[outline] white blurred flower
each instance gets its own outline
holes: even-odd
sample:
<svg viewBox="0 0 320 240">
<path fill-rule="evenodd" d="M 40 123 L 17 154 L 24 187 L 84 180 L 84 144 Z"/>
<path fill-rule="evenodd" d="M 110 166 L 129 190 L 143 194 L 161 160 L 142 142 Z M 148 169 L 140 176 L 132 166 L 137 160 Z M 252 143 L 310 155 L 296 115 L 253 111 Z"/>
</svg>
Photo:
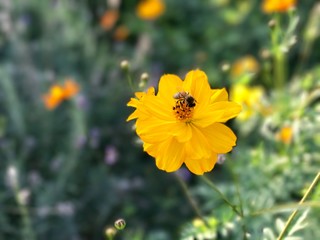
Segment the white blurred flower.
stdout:
<svg viewBox="0 0 320 240">
<path fill-rule="evenodd" d="M 72 216 L 74 213 L 74 205 L 70 202 L 61 202 L 57 204 L 55 208 L 56 212 L 58 215 L 67 216 Z"/>
<path fill-rule="evenodd" d="M 18 200 L 21 205 L 27 205 L 28 201 L 29 203 L 30 191 L 27 189 L 23 189 L 19 191 L 18 194 Z"/>
<path fill-rule="evenodd" d="M 217 163 L 219 164 L 223 164 L 224 163 L 226 159 L 226 155 L 224 154 L 218 154 L 218 158 Z"/>
<path fill-rule="evenodd" d="M 18 185 L 18 172 L 16 167 L 11 165 L 7 168 L 6 177 L 6 181 L 8 186 L 12 188 L 16 188 Z"/>
<path fill-rule="evenodd" d="M 118 8 L 120 6 L 121 2 L 121 0 L 107 0 L 108 6 L 111 8 Z"/>
</svg>

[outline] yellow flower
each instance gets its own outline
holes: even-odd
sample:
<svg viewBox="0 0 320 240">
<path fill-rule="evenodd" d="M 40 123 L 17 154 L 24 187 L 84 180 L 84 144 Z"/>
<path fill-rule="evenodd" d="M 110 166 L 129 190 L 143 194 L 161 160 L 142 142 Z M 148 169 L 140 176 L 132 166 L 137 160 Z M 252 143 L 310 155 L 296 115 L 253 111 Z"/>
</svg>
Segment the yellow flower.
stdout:
<svg viewBox="0 0 320 240">
<path fill-rule="evenodd" d="M 71 79 L 67 79 L 64 84 L 65 85 L 60 85 L 56 84 L 51 87 L 48 93 L 43 95 L 43 100 L 45 105 L 47 109 L 52 110 L 56 108 L 61 102 L 67 99 L 69 99 L 75 95 L 79 92 L 79 86 L 75 81 Z"/>
<path fill-rule="evenodd" d="M 138 16 L 142 19 L 147 20 L 153 20 L 157 18 L 161 15 L 162 15 L 165 10 L 165 5 L 163 1 L 161 0 L 141 0 L 136 9 L 136 12 Z"/>
<path fill-rule="evenodd" d="M 50 89 L 48 93 L 43 96 L 43 100 L 45 105 L 47 109 L 51 110 L 55 108 L 63 101 L 64 97 L 64 92 L 62 87 L 58 85 L 53 85 Z"/>
<path fill-rule="evenodd" d="M 155 158 L 157 167 L 168 172 L 172 172 L 178 170 L 184 162 L 189 170 L 194 173 L 199 175 L 212 170 L 217 160 L 218 154 L 230 152 L 236 144 L 236 137 L 232 130 L 223 124 L 226 121 L 237 116 L 241 110 L 241 106 L 236 103 L 228 101 L 228 95 L 225 89 L 211 89 L 206 75 L 203 71 L 195 70 L 188 73 L 183 82 L 177 75 L 168 74 L 161 77 L 157 94 L 152 86 L 146 93 L 142 92 L 136 93 L 136 98 L 132 98 L 127 105 L 137 109 L 128 117 L 127 121 L 136 119 L 136 132 L 143 142 L 144 151 Z"/>
<path fill-rule="evenodd" d="M 252 56 L 248 55 L 248 56 L 243 57 L 234 62 L 231 69 L 231 75 L 233 78 L 237 78 L 242 76 L 243 74 L 254 73 L 258 72 L 259 68 L 259 64 L 256 59 Z"/>
<path fill-rule="evenodd" d="M 262 110 L 262 106 L 261 101 L 264 94 L 264 91 L 262 87 L 251 87 L 241 84 L 236 84 L 231 87 L 230 92 L 230 96 L 233 101 L 242 105 L 243 109 L 243 111 L 239 114 L 238 119 L 243 121 L 248 119 L 257 112 L 259 112 Z"/>
<path fill-rule="evenodd" d="M 267 13 L 280 12 L 285 12 L 294 7 L 295 6 L 297 1 L 295 0 L 264 0 L 262 7 L 263 12 Z"/>
<path fill-rule="evenodd" d="M 277 139 L 284 143 L 285 144 L 290 144 L 292 140 L 293 136 L 293 129 L 289 126 L 285 126 L 281 128 L 277 135 Z"/>
</svg>

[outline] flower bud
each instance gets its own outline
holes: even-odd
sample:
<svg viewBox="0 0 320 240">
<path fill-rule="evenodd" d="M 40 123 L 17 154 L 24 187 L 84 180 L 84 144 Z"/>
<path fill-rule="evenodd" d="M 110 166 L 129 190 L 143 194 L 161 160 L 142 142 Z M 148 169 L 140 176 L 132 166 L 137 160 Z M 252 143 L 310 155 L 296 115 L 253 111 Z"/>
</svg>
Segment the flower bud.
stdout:
<svg viewBox="0 0 320 240">
<path fill-rule="evenodd" d="M 124 219 L 119 219 L 117 220 L 116 220 L 114 224 L 115 228 L 119 230 L 123 230 L 126 226 L 126 223 Z"/>
<path fill-rule="evenodd" d="M 121 69 L 125 71 L 129 70 L 130 65 L 128 61 L 126 60 L 122 60 L 124 61 L 121 61 L 120 65 Z"/>
<path fill-rule="evenodd" d="M 149 77 L 148 73 L 144 72 L 145 73 L 142 73 L 140 80 L 141 78 L 141 81 L 147 82 L 149 78 Z"/>
<path fill-rule="evenodd" d="M 260 56 L 264 59 L 269 59 L 271 56 L 271 52 L 267 49 L 262 49 L 260 53 Z"/>
<path fill-rule="evenodd" d="M 226 155 L 224 154 L 218 154 L 218 156 L 217 163 L 222 165 L 225 161 L 226 159 Z"/>
<path fill-rule="evenodd" d="M 276 21 L 273 19 L 271 19 L 268 23 L 269 28 L 273 29 L 276 25 Z"/>
<path fill-rule="evenodd" d="M 229 71 L 231 66 L 230 65 L 229 63 L 223 63 L 221 67 L 221 69 L 224 73 L 225 72 Z"/>
<path fill-rule="evenodd" d="M 113 239 L 117 232 L 116 229 L 113 228 L 113 227 L 109 227 L 105 229 L 105 236 L 109 239 Z"/>
<path fill-rule="evenodd" d="M 139 86 L 140 88 L 144 88 L 146 84 L 149 79 L 149 77 L 148 73 L 142 73 L 141 77 L 140 78 Z"/>
</svg>

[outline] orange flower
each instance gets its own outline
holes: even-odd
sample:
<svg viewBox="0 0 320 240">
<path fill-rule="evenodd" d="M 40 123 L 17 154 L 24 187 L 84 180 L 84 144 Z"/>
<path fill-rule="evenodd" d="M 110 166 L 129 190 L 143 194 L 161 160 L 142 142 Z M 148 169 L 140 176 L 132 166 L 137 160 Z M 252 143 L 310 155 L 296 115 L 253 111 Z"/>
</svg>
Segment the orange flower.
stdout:
<svg viewBox="0 0 320 240">
<path fill-rule="evenodd" d="M 290 144 L 292 140 L 293 136 L 293 131 L 292 127 L 288 126 L 283 126 L 285 127 L 282 127 L 278 133 L 277 138 L 282 142 L 286 144 Z"/>
<path fill-rule="evenodd" d="M 50 89 L 48 93 L 43 96 L 43 100 L 45 105 L 47 109 L 52 110 L 55 108 L 63 101 L 64 97 L 64 91 L 62 87 L 58 85 L 53 85 Z"/>
<path fill-rule="evenodd" d="M 67 79 L 64 84 L 63 91 L 64 97 L 65 99 L 69 99 L 78 93 L 80 88 L 79 87 L 79 86 L 75 81 L 71 79 Z"/>
<path fill-rule="evenodd" d="M 295 6 L 297 1 L 295 0 L 264 0 L 262 7 L 263 12 L 267 13 L 280 12 L 285 12 L 294 7 Z"/>
<path fill-rule="evenodd" d="M 50 110 L 52 110 L 56 108 L 62 101 L 69 99 L 75 95 L 79 92 L 79 86 L 75 81 L 71 79 L 67 79 L 64 84 L 65 85 L 60 85 L 56 84 L 52 86 L 47 94 L 43 95 L 43 100 L 46 108 Z"/>
<path fill-rule="evenodd" d="M 115 40 L 119 41 L 123 41 L 123 40 L 127 39 L 127 38 L 129 35 L 129 31 L 127 27 L 123 25 L 120 26 L 115 29 L 114 35 L 113 35 Z"/>
<path fill-rule="evenodd" d="M 116 10 L 107 10 L 102 17 L 100 21 L 100 25 L 103 29 L 107 31 L 111 29 L 115 24 L 117 21 L 119 17 L 119 12 Z"/>
<path fill-rule="evenodd" d="M 165 9 L 165 5 L 163 1 L 161 0 L 144 0 L 140 2 L 137 7 L 136 10 L 137 15 L 142 19 L 147 20 L 153 20 L 157 18 L 161 15 L 162 15 Z"/>
</svg>

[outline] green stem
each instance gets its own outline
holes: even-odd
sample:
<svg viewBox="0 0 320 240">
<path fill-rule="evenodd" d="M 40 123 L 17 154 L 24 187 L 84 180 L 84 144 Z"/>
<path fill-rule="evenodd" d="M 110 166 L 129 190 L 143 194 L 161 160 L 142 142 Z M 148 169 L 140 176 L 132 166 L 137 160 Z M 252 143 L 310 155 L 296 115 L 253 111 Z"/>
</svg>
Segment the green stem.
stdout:
<svg viewBox="0 0 320 240">
<path fill-rule="evenodd" d="M 29 240 L 34 240 L 35 238 L 34 234 L 32 230 L 32 226 L 30 216 L 28 209 L 25 205 L 20 204 L 19 206 L 19 210 L 22 216 L 22 220 L 24 227 L 23 226 L 24 239 Z"/>
<path fill-rule="evenodd" d="M 4 102 L 6 103 L 5 105 L 9 118 L 8 124 L 10 123 L 17 134 L 17 136 L 22 138 L 25 134 L 25 125 L 20 102 L 15 88 L 13 79 L 12 79 L 7 71 L 4 67 L 0 67 L 0 86 L 1 92 L 4 96 Z"/>
<path fill-rule="evenodd" d="M 131 76 L 130 75 L 129 71 L 126 72 L 126 78 L 127 76 L 128 83 L 132 91 L 134 92 L 134 89 Z"/>
<path fill-rule="evenodd" d="M 239 187 L 238 180 L 235 174 L 233 172 L 232 175 L 233 173 L 233 178 L 236 186 L 236 190 L 239 202 L 239 206 L 241 215 L 242 222 L 243 238 L 245 240 L 247 239 L 247 229 L 244 219 L 243 200 L 242 202 L 242 200 Z"/>
<path fill-rule="evenodd" d="M 78 157 L 81 151 L 81 143 L 86 135 L 85 119 L 82 111 L 77 105 L 74 99 L 70 99 L 69 111 L 70 115 L 71 126 L 69 138 L 69 145 L 66 154 L 65 158 L 66 158 L 65 164 L 63 168 L 60 172 L 60 175 L 57 182 L 58 190 L 61 191 L 63 190 L 77 165 L 78 161 Z"/>
<path fill-rule="evenodd" d="M 29 212 L 27 207 L 19 195 L 20 191 L 20 186 L 18 182 L 18 179 L 16 179 L 16 182 L 13 188 L 14 193 L 16 202 L 17 202 L 18 208 L 21 215 L 23 227 L 22 232 L 22 238 L 26 240 L 34 240 L 36 239 L 34 233 L 32 229 L 32 225 Z"/>
<path fill-rule="evenodd" d="M 210 226 L 206 219 L 202 215 L 200 210 L 196 203 L 192 197 L 188 189 L 186 184 L 185 183 L 178 174 L 174 174 L 180 185 L 181 185 L 182 189 L 186 196 L 191 206 L 195 212 L 198 217 L 203 221 L 205 225 L 209 228 Z"/>
<path fill-rule="evenodd" d="M 296 215 L 298 211 L 298 209 L 296 209 L 290 216 L 287 221 L 283 229 L 279 235 L 277 239 L 278 240 L 279 240 L 283 239 L 291 223 Z M 300 199 L 299 205 L 302 204 L 309 195 L 311 191 L 316 185 L 320 177 L 320 173 L 319 171 L 313 181 L 309 187 L 301 200 Z"/>
<path fill-rule="evenodd" d="M 202 179 L 217 193 L 218 193 L 221 198 L 225 203 L 231 207 L 231 208 L 238 216 L 243 217 L 241 213 L 236 207 L 236 205 L 232 204 L 219 189 L 215 186 L 213 182 L 209 180 L 206 176 L 202 175 L 204 176 L 201 176 Z"/>
<path fill-rule="evenodd" d="M 281 38 L 282 34 L 281 29 L 281 20 L 280 15 L 276 14 L 274 17 L 275 24 L 272 28 L 271 37 L 272 47 L 272 51 L 274 63 L 274 85 L 277 89 L 281 89 L 285 86 L 284 85 L 286 78 L 286 60 L 285 55 L 282 49 L 281 48 Z"/>
<path fill-rule="evenodd" d="M 286 62 L 285 55 L 282 51 L 281 49 L 277 49 L 277 51 L 275 54 L 274 71 L 274 75 L 275 85 L 278 89 L 282 89 L 284 86 L 286 79 L 286 69 L 285 71 L 286 66 Z"/>
<path fill-rule="evenodd" d="M 125 75 L 128 82 L 128 84 L 130 87 L 132 91 L 133 92 L 134 92 L 134 88 L 132 80 L 130 73 L 130 65 L 128 61 L 124 60 L 125 61 L 121 62 L 121 67 Z"/>
<path fill-rule="evenodd" d="M 243 238 L 245 240 L 247 239 L 247 228 L 244 221 L 244 215 L 242 199 L 240 193 L 238 184 L 236 184 L 236 188 L 239 201 L 239 205 L 240 210 L 238 210 L 236 205 L 232 204 L 222 192 L 216 187 L 214 183 L 205 176 L 201 176 L 201 177 L 214 191 L 218 193 L 225 203 L 230 206 L 233 211 L 240 217 L 242 222 Z M 237 180 L 235 175 L 233 173 L 233 178 L 235 183 L 237 183 Z"/>
<path fill-rule="evenodd" d="M 286 211 L 293 209 L 297 209 L 314 208 L 320 208 L 320 202 L 318 201 L 306 201 L 308 202 L 300 203 L 292 203 L 279 205 L 265 209 L 262 209 L 255 212 L 251 212 L 250 215 L 251 216 L 253 217 L 258 216 L 265 214 L 273 214 L 281 212 Z"/>
</svg>

